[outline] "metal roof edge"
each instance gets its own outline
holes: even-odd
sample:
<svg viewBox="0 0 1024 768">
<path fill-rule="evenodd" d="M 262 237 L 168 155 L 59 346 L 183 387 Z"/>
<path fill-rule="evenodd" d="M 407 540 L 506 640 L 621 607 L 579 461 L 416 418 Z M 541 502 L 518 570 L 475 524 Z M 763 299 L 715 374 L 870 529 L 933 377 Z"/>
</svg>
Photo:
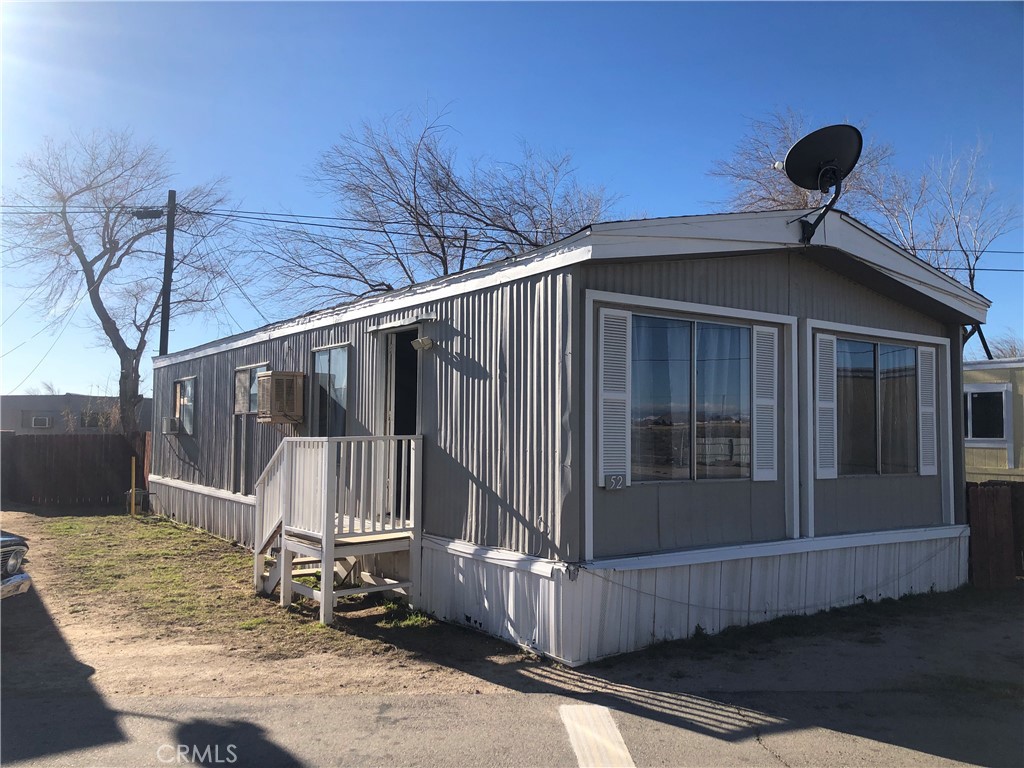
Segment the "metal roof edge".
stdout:
<svg viewBox="0 0 1024 768">
<path fill-rule="evenodd" d="M 1024 357 L 1017 357 L 1015 358 L 998 358 L 991 360 L 972 360 L 963 362 L 963 369 L 968 370 L 1012 369 L 1020 368 L 1024 368 Z"/>
<path fill-rule="evenodd" d="M 367 297 L 343 305 L 311 312 L 252 330 L 153 358 L 153 367 L 157 368 L 241 346 L 366 317 L 413 308 L 437 300 L 556 270 L 590 258 L 590 246 L 583 243 L 591 230 L 587 228 L 548 246 L 472 269 L 407 287 L 395 292 Z"/>
</svg>

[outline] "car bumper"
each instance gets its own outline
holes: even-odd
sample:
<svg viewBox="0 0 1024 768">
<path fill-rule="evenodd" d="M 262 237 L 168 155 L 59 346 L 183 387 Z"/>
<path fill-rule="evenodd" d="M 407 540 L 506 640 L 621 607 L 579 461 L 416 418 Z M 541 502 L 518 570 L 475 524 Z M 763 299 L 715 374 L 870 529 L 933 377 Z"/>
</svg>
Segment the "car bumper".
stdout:
<svg viewBox="0 0 1024 768">
<path fill-rule="evenodd" d="M 4 579 L 2 583 L 2 591 L 0 591 L 0 599 L 24 593 L 31 587 L 32 581 L 30 575 L 26 573 L 20 573 L 8 578 Z"/>
</svg>

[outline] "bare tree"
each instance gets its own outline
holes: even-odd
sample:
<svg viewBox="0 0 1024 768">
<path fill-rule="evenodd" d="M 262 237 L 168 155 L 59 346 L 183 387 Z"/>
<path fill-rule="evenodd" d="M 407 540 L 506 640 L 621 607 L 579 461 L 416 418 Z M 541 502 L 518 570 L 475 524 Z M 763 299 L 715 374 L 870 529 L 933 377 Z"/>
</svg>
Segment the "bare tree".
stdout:
<svg viewBox="0 0 1024 768">
<path fill-rule="evenodd" d="M 986 250 L 1001 236 L 1017 228 L 1021 213 L 1019 207 L 1003 204 L 998 200 L 994 185 L 981 178 L 980 166 L 984 153 L 980 143 L 958 155 L 952 151 L 932 164 L 930 171 L 935 180 L 933 197 L 938 211 L 934 214 L 942 223 L 944 239 L 948 241 L 945 252 L 953 255 L 954 263 L 947 268 L 965 277 L 970 288 L 974 289 L 978 264 Z"/>
<path fill-rule="evenodd" d="M 524 145 L 520 159 L 507 164 L 480 160 L 461 167 L 450 142 L 451 128 L 436 119 L 420 125 L 407 115 L 377 124 L 364 123 L 358 131 L 347 133 L 320 157 L 312 177 L 317 188 L 335 200 L 338 223 L 319 228 L 299 225 L 259 236 L 258 247 L 280 278 L 274 289 L 278 296 L 313 307 L 411 285 L 551 243 L 604 217 L 615 201 L 601 189 L 581 186 L 569 155 L 544 156 Z"/>
<path fill-rule="evenodd" d="M 1024 338 L 1012 332 L 1008 332 L 993 339 L 989 343 L 989 347 L 992 354 L 995 359 L 1005 359 L 1009 358 L 1024 359 Z"/>
<path fill-rule="evenodd" d="M 43 380 L 38 387 L 31 387 L 25 391 L 26 394 L 31 395 L 39 395 L 54 396 L 62 394 L 57 386 L 51 381 L 47 381 Z"/>
<path fill-rule="evenodd" d="M 162 208 L 171 177 L 167 157 L 150 144 L 138 144 L 129 132 L 109 132 L 75 136 L 61 144 L 47 139 L 39 152 L 21 162 L 22 178 L 16 192 L 4 199 L 4 249 L 11 254 L 8 263 L 42 287 L 33 298 L 51 319 L 53 329 L 71 321 L 71 316 L 86 299 L 92 311 L 91 321 L 119 358 L 119 407 L 122 429 L 127 435 L 138 430 L 140 366 L 150 331 L 159 312 L 164 250 L 165 221 L 138 219 L 133 212 L 146 207 Z M 180 195 L 176 224 L 172 313 L 176 318 L 223 307 L 222 291 L 226 291 L 229 265 L 225 250 L 228 221 L 205 216 L 201 213 L 226 203 L 220 179 L 191 189 Z"/>
<path fill-rule="evenodd" d="M 974 288 L 979 260 L 996 239 L 1017 227 L 1021 212 L 1014 206 L 1000 204 L 992 185 L 981 178 L 982 147 L 978 145 L 960 153 L 952 152 L 931 163 L 917 175 L 903 173 L 893 166 L 894 152 L 890 145 L 867 143 L 854 173 L 845 181 L 841 207 L 882 232 L 898 245 Z M 714 162 L 710 175 L 730 181 L 733 191 L 728 203 L 737 210 L 774 210 L 816 207 L 824 203 L 823 195 L 798 188 L 772 166 L 775 161 L 784 157 L 790 146 L 808 131 L 806 117 L 788 109 L 751 122 L 748 131 L 736 146 L 731 159 Z"/>
<path fill-rule="evenodd" d="M 790 147 L 810 131 L 806 116 L 791 109 L 773 112 L 763 118 L 750 119 L 747 131 L 735 147 L 731 158 L 713 162 L 709 175 L 729 181 L 733 192 L 725 202 L 730 211 L 753 211 L 815 208 L 825 203 L 829 197 L 817 191 L 806 190 L 796 186 L 785 175 L 774 168 L 774 162 L 784 159 Z M 864 147 L 856 171 L 843 184 L 843 207 L 852 211 L 866 205 L 893 154 L 892 146 L 868 141 Z"/>
</svg>

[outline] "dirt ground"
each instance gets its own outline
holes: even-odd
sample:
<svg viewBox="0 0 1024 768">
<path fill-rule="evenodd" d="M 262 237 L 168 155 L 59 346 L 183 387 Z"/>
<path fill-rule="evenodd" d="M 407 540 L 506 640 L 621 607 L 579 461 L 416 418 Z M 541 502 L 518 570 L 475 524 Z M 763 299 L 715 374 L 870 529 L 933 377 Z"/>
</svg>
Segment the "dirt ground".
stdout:
<svg viewBox="0 0 1024 768">
<path fill-rule="evenodd" d="M 33 592 L 3 602 L 4 694 L 58 691 L 84 676 L 100 695 L 263 696 L 350 692 L 399 693 L 594 692 L 625 691 L 657 684 L 659 690 L 692 691 L 853 690 L 908 690 L 940 697 L 972 696 L 1019 710 L 1024 696 L 1023 590 L 996 593 L 962 592 L 853 608 L 841 613 L 791 619 L 725 633 L 719 637 L 666 645 L 572 670 L 471 631 L 431 621 L 392 627 L 379 604 L 355 603 L 342 609 L 335 628 L 320 628 L 311 610 L 291 612 L 251 594 L 247 553 L 200 533 L 162 524 L 144 533 L 170 537 L 159 566 L 174 574 L 180 563 L 221 557 L 228 575 L 212 573 L 206 582 L 185 585 L 225 609 L 202 620 L 192 607 L 180 615 L 148 610 L 145 598 L 117 585 L 100 589 L 82 583 L 83 574 L 109 573 L 122 580 L 118 566 L 128 547 L 106 534 L 103 559 L 91 554 L 76 562 L 76 546 L 84 550 L 90 517 L 64 517 L 41 509 L 2 512 L 3 528 L 29 538 Z"/>
</svg>

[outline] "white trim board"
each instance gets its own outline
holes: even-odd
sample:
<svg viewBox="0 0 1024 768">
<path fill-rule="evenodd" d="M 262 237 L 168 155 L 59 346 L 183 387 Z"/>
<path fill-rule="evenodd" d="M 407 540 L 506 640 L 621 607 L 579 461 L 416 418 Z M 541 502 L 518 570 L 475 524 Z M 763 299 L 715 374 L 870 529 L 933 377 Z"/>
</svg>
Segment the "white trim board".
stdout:
<svg viewBox="0 0 1024 768">
<path fill-rule="evenodd" d="M 933 527 L 862 533 L 736 545 L 727 547 L 671 552 L 631 557 L 602 559 L 580 565 L 590 570 L 638 570 L 704 564 L 750 558 L 756 558 L 891 544 L 969 537 L 969 526 L 939 526 Z"/>
<path fill-rule="evenodd" d="M 966 371 L 977 370 L 1000 369 L 1005 369 L 1009 370 L 1013 369 L 1024 368 L 1024 358 L 1002 358 L 1004 359 L 963 361 L 963 369 Z"/>
<path fill-rule="evenodd" d="M 212 497 L 252 506 L 256 505 L 256 496 L 250 496 L 231 492 L 226 490 L 214 488 L 177 479 L 152 474 L 148 476 L 149 483 L 156 483 Z"/>
<path fill-rule="evenodd" d="M 510 550 L 482 546 L 466 542 L 424 534 L 421 538 L 424 547 L 454 555 L 502 566 L 510 569 L 528 572 L 546 578 L 551 578 L 556 568 L 565 568 L 566 564 L 558 561 L 527 555 Z"/>
</svg>

